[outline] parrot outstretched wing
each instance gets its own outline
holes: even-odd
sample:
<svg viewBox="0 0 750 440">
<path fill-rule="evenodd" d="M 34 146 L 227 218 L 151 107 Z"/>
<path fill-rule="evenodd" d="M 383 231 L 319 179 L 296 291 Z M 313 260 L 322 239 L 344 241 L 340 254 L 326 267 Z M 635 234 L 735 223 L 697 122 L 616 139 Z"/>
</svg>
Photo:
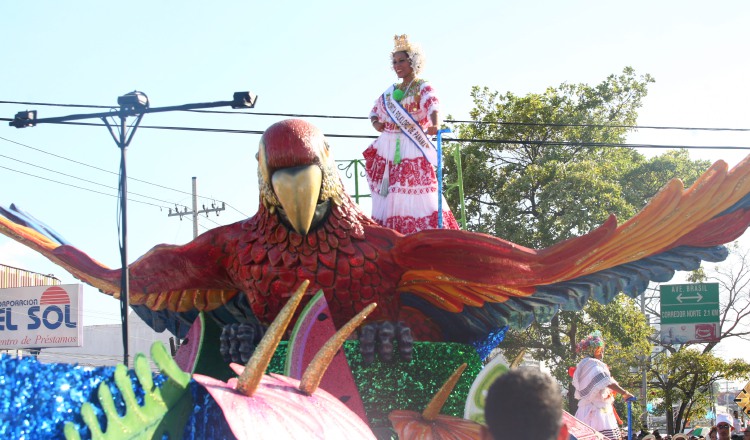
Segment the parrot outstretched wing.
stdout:
<svg viewBox="0 0 750 440">
<path fill-rule="evenodd" d="M 231 240 L 238 228 L 237 223 L 214 229 L 185 245 L 158 245 L 129 266 L 130 292 L 130 304 L 157 332 L 168 328 L 182 337 L 200 311 L 211 311 L 224 305 L 237 294 L 238 289 L 227 282 L 221 267 L 216 264 L 216 250 L 221 248 L 220 241 Z M 120 297 L 121 268 L 111 269 L 95 260 L 71 244 L 51 228 L 11 203 L 9 209 L 0 206 L 0 233 L 32 248 L 63 268 L 76 278 L 116 298 Z M 175 319 L 182 322 L 181 330 L 176 332 Z M 168 309 L 176 313 L 153 314 Z"/>
<path fill-rule="evenodd" d="M 670 182 L 634 217 L 618 226 L 613 215 L 600 227 L 580 237 L 575 237 L 541 250 L 529 249 L 491 236 L 460 231 L 432 230 L 422 231 L 399 240 L 392 251 L 396 262 L 409 269 L 403 274 L 398 288 L 404 305 L 418 309 L 440 323 L 449 339 L 480 339 L 505 324 L 525 329 L 533 320 L 548 321 L 558 310 L 580 310 L 590 298 L 606 304 L 620 291 L 634 298 L 644 291 L 651 281 L 664 282 L 672 278 L 676 270 L 695 270 L 702 261 L 722 261 L 729 254 L 723 244 L 738 238 L 750 224 L 750 157 L 746 159 L 730 171 L 724 161 L 717 161 L 687 190 L 677 178 Z"/>
</svg>

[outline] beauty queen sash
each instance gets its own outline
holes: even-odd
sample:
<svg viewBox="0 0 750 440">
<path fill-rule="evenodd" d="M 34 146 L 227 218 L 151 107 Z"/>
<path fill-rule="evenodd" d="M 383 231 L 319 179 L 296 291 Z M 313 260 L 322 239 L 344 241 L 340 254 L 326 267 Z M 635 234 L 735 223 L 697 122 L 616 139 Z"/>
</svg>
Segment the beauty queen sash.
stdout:
<svg viewBox="0 0 750 440">
<path fill-rule="evenodd" d="M 398 125 L 401 130 L 412 142 L 416 144 L 424 156 L 433 167 L 437 167 L 437 152 L 436 148 L 423 130 L 410 114 L 396 101 L 391 97 L 395 86 L 390 86 L 384 93 L 381 98 L 387 113 L 394 122 Z"/>
</svg>

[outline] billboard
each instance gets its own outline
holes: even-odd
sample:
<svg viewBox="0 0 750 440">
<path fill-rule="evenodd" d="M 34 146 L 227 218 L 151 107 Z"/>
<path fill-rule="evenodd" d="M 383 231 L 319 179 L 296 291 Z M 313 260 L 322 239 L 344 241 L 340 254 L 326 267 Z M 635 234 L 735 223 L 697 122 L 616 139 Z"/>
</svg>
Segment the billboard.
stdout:
<svg viewBox="0 0 750 440">
<path fill-rule="evenodd" d="M 64 285 L 25 287 L 0 289 L 0 349 L 46 348 L 53 347 L 78 347 L 83 345 L 82 301 L 82 284 L 77 284 Z"/>
<path fill-rule="evenodd" d="M 720 324 L 719 295 L 718 283 L 695 283 L 697 284 L 660 285 L 661 301 L 661 328 L 660 332 L 662 344 L 675 344 L 715 342 L 720 340 Z"/>
</svg>

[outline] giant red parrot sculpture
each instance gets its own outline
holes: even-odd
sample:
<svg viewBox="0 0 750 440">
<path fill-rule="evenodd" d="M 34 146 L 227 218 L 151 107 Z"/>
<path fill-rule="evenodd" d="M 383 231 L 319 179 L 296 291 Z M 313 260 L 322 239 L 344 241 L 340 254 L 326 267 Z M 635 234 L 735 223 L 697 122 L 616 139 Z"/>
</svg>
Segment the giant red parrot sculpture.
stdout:
<svg viewBox="0 0 750 440">
<path fill-rule="evenodd" d="M 324 136 L 316 127 L 302 120 L 286 120 L 270 126 L 262 137 L 258 154 L 260 205 L 254 217 L 209 231 L 183 246 L 159 245 L 130 265 L 130 305 L 157 331 L 178 329 L 177 322 L 190 323 L 202 310 L 221 323 L 244 322 L 270 323 L 301 280 L 310 279 L 309 293 L 323 289 L 336 324 L 340 326 L 373 301 L 380 305 L 368 320 L 405 321 L 418 339 L 468 342 L 479 341 L 508 324 L 524 328 L 534 319 L 548 320 L 559 310 L 578 310 L 590 299 L 608 303 L 619 291 L 634 297 L 642 292 L 650 281 L 667 282 L 677 270 L 697 269 L 701 260 L 722 261 L 728 253 L 722 244 L 738 238 L 750 223 L 750 160 L 746 159 L 729 172 L 724 161 L 717 162 L 687 190 L 678 179 L 669 183 L 633 218 L 618 226 L 614 215 L 592 232 L 537 251 L 484 234 L 451 230 L 428 230 L 405 236 L 376 224 L 346 195 Z M 22 213 L 3 210 L 6 217 L 0 219 L 0 232 L 42 253 L 76 277 L 110 295 L 119 296 L 120 270 L 105 267 Z M 182 325 L 178 335 L 183 337 L 189 325 Z"/>
</svg>

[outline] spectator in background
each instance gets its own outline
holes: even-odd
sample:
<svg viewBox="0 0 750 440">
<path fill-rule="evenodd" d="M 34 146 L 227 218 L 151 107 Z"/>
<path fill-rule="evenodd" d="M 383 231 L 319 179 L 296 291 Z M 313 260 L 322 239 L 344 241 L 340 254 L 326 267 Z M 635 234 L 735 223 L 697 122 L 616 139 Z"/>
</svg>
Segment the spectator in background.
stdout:
<svg viewBox="0 0 750 440">
<path fill-rule="evenodd" d="M 718 414 L 717 417 L 717 424 L 716 424 L 718 435 L 718 440 L 731 440 L 731 432 L 733 429 L 732 417 L 726 414 Z"/>
<path fill-rule="evenodd" d="M 750 425 L 748 425 L 743 432 L 743 440 L 750 440 Z"/>
<path fill-rule="evenodd" d="M 709 432 L 707 438 L 710 440 L 718 440 L 718 436 L 717 427 L 715 426 L 713 426 Z"/>
<path fill-rule="evenodd" d="M 550 375 L 536 368 L 514 368 L 502 375 L 490 386 L 485 402 L 485 418 L 492 440 L 519 440 L 523 439 L 544 440 L 568 440 L 569 436 L 567 427 L 562 421 L 562 396 L 558 384 Z"/>
<path fill-rule="evenodd" d="M 734 411 L 733 412 L 733 427 L 734 431 L 733 432 L 738 435 L 741 431 L 740 421 L 738 411 L 736 410 Z"/>
</svg>

